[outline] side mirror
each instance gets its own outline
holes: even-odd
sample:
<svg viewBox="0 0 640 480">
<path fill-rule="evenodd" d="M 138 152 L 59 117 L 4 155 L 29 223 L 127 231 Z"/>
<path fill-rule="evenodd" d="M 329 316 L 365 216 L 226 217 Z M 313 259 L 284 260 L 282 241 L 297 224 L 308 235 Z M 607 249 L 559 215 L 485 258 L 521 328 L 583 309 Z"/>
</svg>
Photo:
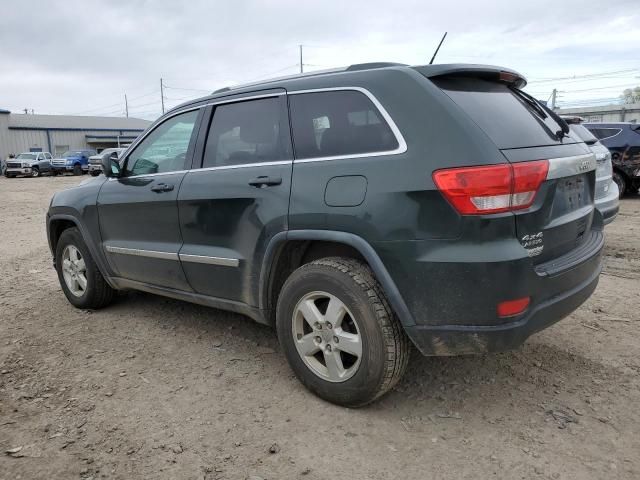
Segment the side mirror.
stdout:
<svg viewBox="0 0 640 480">
<path fill-rule="evenodd" d="M 107 157 L 103 157 L 101 164 L 102 164 L 102 169 L 106 177 L 119 177 L 121 173 L 120 164 L 119 164 L 117 155 L 115 152 Z"/>
</svg>

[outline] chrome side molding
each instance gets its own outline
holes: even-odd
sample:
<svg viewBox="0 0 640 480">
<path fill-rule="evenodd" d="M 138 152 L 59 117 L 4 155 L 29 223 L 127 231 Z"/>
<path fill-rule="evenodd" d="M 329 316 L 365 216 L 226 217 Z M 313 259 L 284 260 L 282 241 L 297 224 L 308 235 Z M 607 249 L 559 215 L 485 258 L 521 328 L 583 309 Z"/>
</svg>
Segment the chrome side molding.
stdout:
<svg viewBox="0 0 640 480">
<path fill-rule="evenodd" d="M 138 249 L 126 248 L 106 245 L 105 250 L 110 253 L 161 259 L 165 260 L 180 261 L 213 265 L 235 267 L 239 267 L 239 259 L 235 258 L 216 257 L 212 256 L 185 254 Z"/>
</svg>

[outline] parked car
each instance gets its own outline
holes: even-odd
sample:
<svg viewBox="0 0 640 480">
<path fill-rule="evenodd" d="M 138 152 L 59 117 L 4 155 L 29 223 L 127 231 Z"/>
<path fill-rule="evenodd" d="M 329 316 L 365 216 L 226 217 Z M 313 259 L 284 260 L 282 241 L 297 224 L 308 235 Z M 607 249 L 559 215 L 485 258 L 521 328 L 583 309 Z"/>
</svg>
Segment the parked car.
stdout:
<svg viewBox="0 0 640 480">
<path fill-rule="evenodd" d="M 612 154 L 613 172 L 613 178 L 617 185 L 621 196 L 627 193 L 637 193 L 640 188 L 640 124 L 632 123 L 585 123 L 584 126 L 588 128 Z"/>
<path fill-rule="evenodd" d="M 108 148 L 103 150 L 99 153 L 90 157 L 89 158 L 89 172 L 92 176 L 96 176 L 102 173 L 102 163 L 104 159 L 114 154 L 116 159 L 125 151 L 125 148 Z"/>
<path fill-rule="evenodd" d="M 595 205 L 602 215 L 603 219 L 605 225 L 611 223 L 615 218 L 619 210 L 619 200 L 620 194 L 617 185 L 613 180 L 613 175 L 611 154 L 607 148 L 583 125 L 583 118 L 575 116 L 561 116 L 569 124 L 572 135 L 573 134 L 583 141 L 595 155 L 597 161 L 595 195 Z"/>
<path fill-rule="evenodd" d="M 126 151 L 120 162 L 104 161 L 104 175 L 54 195 L 47 216 L 47 233 L 62 291 L 75 307 L 97 309 L 110 304 L 116 290 L 135 289 L 241 313 L 274 327 L 289 364 L 303 384 L 322 398 L 341 405 L 358 406 L 371 402 L 392 388 L 406 370 L 412 343 L 425 355 L 456 355 L 517 348 L 526 338 L 565 317 L 589 297 L 598 283 L 604 242 L 602 214 L 594 207 L 596 157 L 556 114 L 521 90 L 527 81 L 517 72 L 497 67 L 459 64 L 418 66 L 377 63 L 268 81 L 218 91 L 210 96 L 178 106 L 154 122 Z"/>
<path fill-rule="evenodd" d="M 89 157 L 96 154 L 96 150 L 86 149 L 79 149 L 77 150 L 70 150 L 66 152 L 58 158 L 53 159 L 52 166 L 53 174 L 55 175 L 67 172 L 71 172 L 75 175 L 80 175 L 89 171 Z"/>
<path fill-rule="evenodd" d="M 52 155 L 48 152 L 25 152 L 19 154 L 16 158 L 7 160 L 4 174 L 8 178 L 15 177 L 21 175 L 37 177 L 44 173 L 52 173 L 51 163 Z"/>
</svg>

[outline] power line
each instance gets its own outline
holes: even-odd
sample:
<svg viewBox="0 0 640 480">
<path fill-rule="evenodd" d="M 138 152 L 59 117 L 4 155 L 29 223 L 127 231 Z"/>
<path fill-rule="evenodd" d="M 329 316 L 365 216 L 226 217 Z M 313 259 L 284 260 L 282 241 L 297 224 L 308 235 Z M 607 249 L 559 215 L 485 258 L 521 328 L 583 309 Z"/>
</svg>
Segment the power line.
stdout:
<svg viewBox="0 0 640 480">
<path fill-rule="evenodd" d="M 634 69 L 618 70 L 620 71 L 602 72 L 593 74 L 577 75 L 567 77 L 545 78 L 537 79 L 532 79 L 528 82 L 529 84 L 538 83 L 556 82 L 581 80 L 581 81 L 594 79 L 609 78 L 614 78 L 619 75 L 623 74 L 627 74 L 620 78 L 623 78 L 629 74 L 639 71 L 635 67 Z"/>
</svg>

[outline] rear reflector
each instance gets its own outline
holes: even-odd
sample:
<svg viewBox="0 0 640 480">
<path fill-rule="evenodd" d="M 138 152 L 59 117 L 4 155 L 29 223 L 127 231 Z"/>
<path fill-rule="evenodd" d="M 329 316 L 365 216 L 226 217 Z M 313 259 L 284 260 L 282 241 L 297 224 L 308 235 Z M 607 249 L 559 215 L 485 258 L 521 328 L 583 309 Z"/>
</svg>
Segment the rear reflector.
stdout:
<svg viewBox="0 0 640 480">
<path fill-rule="evenodd" d="M 498 304 L 497 308 L 497 312 L 499 317 L 509 317 L 518 315 L 522 313 L 526 310 L 530 303 L 530 297 L 525 297 L 519 299 L 507 301 L 502 302 Z"/>
<path fill-rule="evenodd" d="M 475 215 L 505 212 L 528 208 L 533 202 L 540 186 L 546 178 L 548 170 L 548 160 L 539 160 L 530 162 L 457 168 L 438 170 L 433 173 L 433 180 L 437 187 L 460 214 L 467 215 Z"/>
</svg>

